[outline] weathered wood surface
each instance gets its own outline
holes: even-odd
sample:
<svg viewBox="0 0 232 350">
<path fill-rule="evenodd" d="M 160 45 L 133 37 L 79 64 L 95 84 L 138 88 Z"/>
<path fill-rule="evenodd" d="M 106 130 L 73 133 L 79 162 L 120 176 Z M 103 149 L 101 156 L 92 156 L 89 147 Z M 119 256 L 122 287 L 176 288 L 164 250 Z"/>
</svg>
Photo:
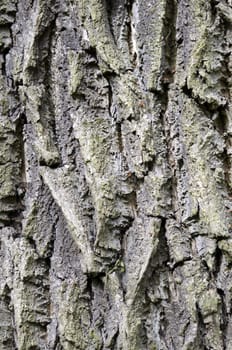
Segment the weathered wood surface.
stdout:
<svg viewBox="0 0 232 350">
<path fill-rule="evenodd" d="M 231 83 L 232 7 L 231 0 L 134 0 L 1 0 L 0 5 L 0 327 L 0 350 L 92 350 L 96 349 L 149 350 L 232 350 L 232 289 L 231 164 L 232 146 Z"/>
</svg>

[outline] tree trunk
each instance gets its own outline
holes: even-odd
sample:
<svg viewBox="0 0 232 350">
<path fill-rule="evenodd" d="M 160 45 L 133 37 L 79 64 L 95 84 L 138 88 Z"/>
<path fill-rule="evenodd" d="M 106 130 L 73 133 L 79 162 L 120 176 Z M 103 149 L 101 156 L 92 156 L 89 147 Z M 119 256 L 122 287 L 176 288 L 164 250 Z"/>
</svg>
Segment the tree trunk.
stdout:
<svg viewBox="0 0 232 350">
<path fill-rule="evenodd" d="M 83 350 L 106 349 L 137 350 L 232 350 L 232 265 L 231 188 L 232 122 L 230 98 L 231 88 L 232 2 L 226 0 L 1 0 L 0 7 L 0 301 L 0 350 Z"/>
</svg>

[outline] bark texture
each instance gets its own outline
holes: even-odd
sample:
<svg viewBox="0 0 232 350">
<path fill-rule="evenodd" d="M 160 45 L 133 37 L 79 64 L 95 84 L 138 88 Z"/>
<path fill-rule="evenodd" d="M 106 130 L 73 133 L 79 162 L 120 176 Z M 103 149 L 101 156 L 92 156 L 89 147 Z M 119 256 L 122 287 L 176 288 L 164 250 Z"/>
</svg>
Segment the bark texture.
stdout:
<svg viewBox="0 0 232 350">
<path fill-rule="evenodd" d="M 231 165 L 232 145 L 231 84 L 232 0 L 1 0 L 0 7 L 0 350 L 111 350 L 232 350 L 232 288 Z"/>
</svg>

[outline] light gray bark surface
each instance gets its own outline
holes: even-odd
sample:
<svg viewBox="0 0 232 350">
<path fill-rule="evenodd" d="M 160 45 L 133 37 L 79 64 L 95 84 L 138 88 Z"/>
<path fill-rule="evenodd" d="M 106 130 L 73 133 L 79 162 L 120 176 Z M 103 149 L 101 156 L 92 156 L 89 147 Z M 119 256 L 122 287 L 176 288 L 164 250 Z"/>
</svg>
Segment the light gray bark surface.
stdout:
<svg viewBox="0 0 232 350">
<path fill-rule="evenodd" d="M 1 0 L 0 7 L 0 350 L 98 350 L 232 350 L 232 291 L 231 162 L 232 148 L 231 81 L 232 7 L 231 0 L 88 0 Z"/>
</svg>

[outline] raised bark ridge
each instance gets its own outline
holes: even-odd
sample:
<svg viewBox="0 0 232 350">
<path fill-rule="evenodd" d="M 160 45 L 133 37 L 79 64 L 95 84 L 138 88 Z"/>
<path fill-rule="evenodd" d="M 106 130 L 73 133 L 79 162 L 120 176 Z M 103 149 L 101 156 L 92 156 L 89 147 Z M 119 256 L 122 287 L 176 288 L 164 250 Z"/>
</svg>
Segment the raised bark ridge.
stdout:
<svg viewBox="0 0 232 350">
<path fill-rule="evenodd" d="M 0 350 L 27 350 L 46 349 L 61 350 L 88 349 L 161 350 L 232 349 L 231 291 L 232 287 L 231 265 L 232 261 L 231 200 L 231 142 L 232 128 L 231 105 L 231 30 L 232 14 L 231 1 L 179 0 L 73 0 L 69 1 L 49 0 L 2 0 L 0 6 L 0 243 Z"/>
</svg>

